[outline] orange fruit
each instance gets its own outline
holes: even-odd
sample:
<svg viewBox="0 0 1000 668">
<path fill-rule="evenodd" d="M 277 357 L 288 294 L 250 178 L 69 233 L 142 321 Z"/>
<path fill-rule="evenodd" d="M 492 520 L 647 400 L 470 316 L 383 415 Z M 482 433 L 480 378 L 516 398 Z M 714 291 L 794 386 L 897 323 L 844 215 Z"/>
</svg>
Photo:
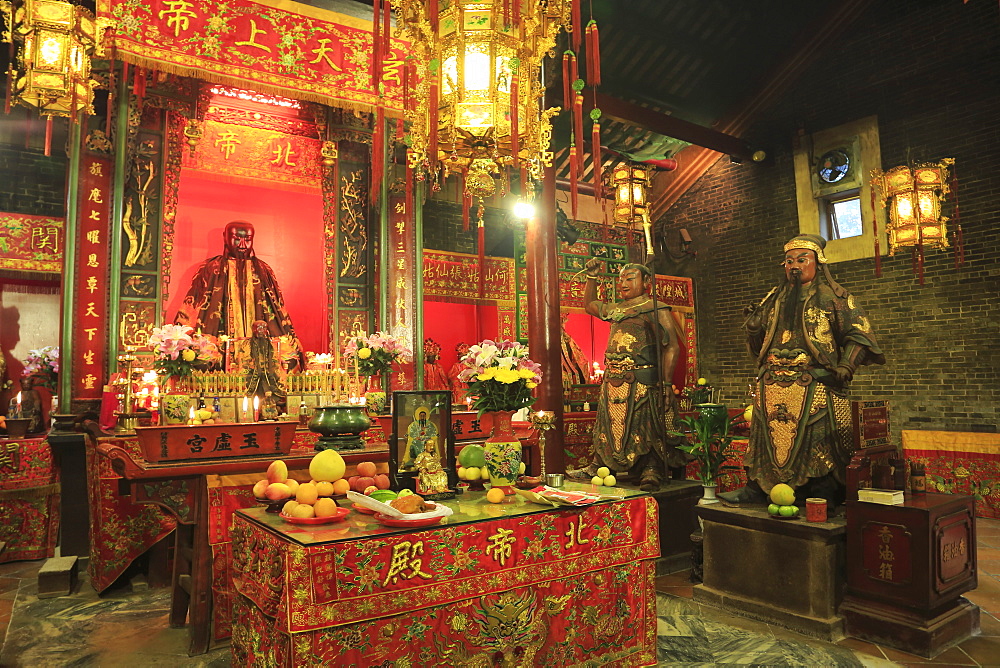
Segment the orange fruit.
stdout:
<svg viewBox="0 0 1000 668">
<path fill-rule="evenodd" d="M 487 492 L 486 497 L 489 502 L 494 504 L 501 503 L 505 499 L 505 495 L 502 489 L 496 488 L 492 488 Z"/>
<path fill-rule="evenodd" d="M 304 484 L 300 485 L 296 494 L 296 500 L 301 504 L 306 504 L 310 505 L 315 504 L 319 495 L 318 492 L 317 486 L 305 482 Z"/>
<path fill-rule="evenodd" d="M 321 498 L 316 501 L 314 507 L 315 517 L 330 517 L 336 515 L 338 511 L 336 504 L 331 498 Z"/>
<path fill-rule="evenodd" d="M 332 486 L 333 494 L 338 495 L 345 495 L 350 489 L 350 485 L 347 479 L 341 478 L 333 483 Z"/>
</svg>

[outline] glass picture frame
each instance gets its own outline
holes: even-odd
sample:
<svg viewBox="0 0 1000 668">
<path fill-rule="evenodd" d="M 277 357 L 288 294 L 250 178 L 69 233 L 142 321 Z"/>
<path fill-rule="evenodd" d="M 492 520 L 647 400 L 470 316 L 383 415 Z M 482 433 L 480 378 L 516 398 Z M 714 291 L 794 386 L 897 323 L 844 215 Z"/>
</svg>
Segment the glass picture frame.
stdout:
<svg viewBox="0 0 1000 668">
<path fill-rule="evenodd" d="M 446 391 L 394 391 L 392 395 L 392 432 L 389 437 L 389 469 L 395 489 L 405 488 L 418 490 L 418 458 L 423 452 L 438 457 L 442 468 L 446 474 L 449 488 L 454 489 L 457 481 L 456 470 L 455 440 L 451 425 L 451 393 Z"/>
</svg>

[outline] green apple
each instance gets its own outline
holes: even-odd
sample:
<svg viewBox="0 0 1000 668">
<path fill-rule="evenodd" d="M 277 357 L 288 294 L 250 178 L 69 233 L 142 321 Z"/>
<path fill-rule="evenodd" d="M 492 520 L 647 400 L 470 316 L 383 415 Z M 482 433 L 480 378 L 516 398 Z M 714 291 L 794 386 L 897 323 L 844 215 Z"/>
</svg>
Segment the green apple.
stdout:
<svg viewBox="0 0 1000 668">
<path fill-rule="evenodd" d="M 797 507 L 790 505 L 783 505 L 779 507 L 779 514 L 784 517 L 793 517 L 797 512 Z"/>
<path fill-rule="evenodd" d="M 779 515 L 779 505 L 772 503 L 767 507 L 767 511 L 769 515 Z"/>
</svg>

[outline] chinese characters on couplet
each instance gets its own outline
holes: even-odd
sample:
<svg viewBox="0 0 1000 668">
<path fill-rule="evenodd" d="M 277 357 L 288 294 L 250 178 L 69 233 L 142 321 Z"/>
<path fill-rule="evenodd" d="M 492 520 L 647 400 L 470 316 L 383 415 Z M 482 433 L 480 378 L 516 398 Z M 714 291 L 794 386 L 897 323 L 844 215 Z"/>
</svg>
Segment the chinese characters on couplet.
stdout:
<svg viewBox="0 0 1000 668">
<path fill-rule="evenodd" d="M 104 374 L 104 349 L 107 315 L 103 307 L 106 301 L 110 187 L 110 161 L 90 156 L 85 159 L 80 189 L 81 195 L 79 262 L 80 278 L 76 283 L 74 314 L 75 330 L 74 341 L 73 394 L 82 398 L 100 398 Z M 57 244 L 58 236 L 39 229 L 33 236 L 33 247 L 48 248 Z"/>
</svg>

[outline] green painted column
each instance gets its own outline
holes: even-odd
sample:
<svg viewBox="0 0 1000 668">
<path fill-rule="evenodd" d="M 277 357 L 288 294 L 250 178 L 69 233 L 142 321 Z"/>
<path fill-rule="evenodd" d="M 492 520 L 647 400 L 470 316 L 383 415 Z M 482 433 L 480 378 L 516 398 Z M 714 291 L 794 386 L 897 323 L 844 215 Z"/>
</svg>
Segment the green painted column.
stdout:
<svg viewBox="0 0 1000 668">
<path fill-rule="evenodd" d="M 63 373 L 59 373 L 58 392 L 60 399 L 59 413 L 71 413 L 72 387 L 73 331 L 74 329 L 73 314 L 74 290 L 77 280 L 76 258 L 78 245 L 79 185 L 83 129 L 80 123 L 70 123 L 68 143 L 69 147 L 69 158 L 66 195 L 66 215 L 64 223 L 63 258 L 61 293 L 60 355 L 63 362 Z"/>
</svg>

